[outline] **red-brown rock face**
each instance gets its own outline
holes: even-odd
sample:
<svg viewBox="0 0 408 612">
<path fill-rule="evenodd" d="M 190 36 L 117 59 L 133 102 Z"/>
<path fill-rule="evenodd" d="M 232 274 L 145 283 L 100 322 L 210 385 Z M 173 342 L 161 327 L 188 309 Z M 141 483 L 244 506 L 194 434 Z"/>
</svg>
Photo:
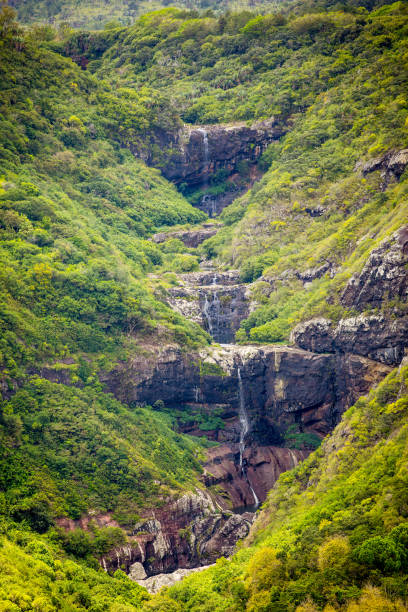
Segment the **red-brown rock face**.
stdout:
<svg viewBox="0 0 408 612">
<path fill-rule="evenodd" d="M 204 465 L 204 481 L 207 486 L 212 487 L 220 504 L 231 503 L 235 509 L 250 507 L 255 504 L 252 488 L 259 500 L 264 501 L 268 492 L 273 486 L 281 473 L 293 468 L 308 455 L 310 451 L 304 451 L 273 446 L 258 446 L 252 445 L 244 450 L 244 460 L 245 474 L 241 469 L 237 460 L 239 450 L 237 444 L 223 444 L 207 451 L 207 461 Z"/>
</svg>

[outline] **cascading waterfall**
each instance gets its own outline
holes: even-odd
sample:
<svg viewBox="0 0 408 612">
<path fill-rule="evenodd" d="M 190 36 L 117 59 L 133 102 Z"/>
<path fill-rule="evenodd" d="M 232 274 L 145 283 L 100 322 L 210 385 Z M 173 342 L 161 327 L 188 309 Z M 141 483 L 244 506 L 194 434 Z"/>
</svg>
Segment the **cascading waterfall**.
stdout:
<svg viewBox="0 0 408 612">
<path fill-rule="evenodd" d="M 205 293 L 205 299 L 203 307 L 203 314 L 207 324 L 209 334 L 215 339 L 217 340 L 219 330 L 220 322 L 220 313 L 221 303 L 218 294 L 217 290 L 213 290 L 210 302 L 209 293 Z M 217 275 L 214 275 L 212 282 L 212 286 L 216 286 L 217 282 Z"/>
<path fill-rule="evenodd" d="M 203 159 L 205 164 L 208 164 L 209 160 L 209 148 L 208 135 L 207 131 L 203 128 L 198 128 L 197 132 L 198 131 L 202 134 L 203 142 L 203 153 L 204 151 Z"/>
<path fill-rule="evenodd" d="M 240 455 L 239 460 L 239 464 L 241 469 L 241 473 L 245 476 L 254 499 L 254 503 L 255 507 L 258 507 L 260 502 L 251 484 L 246 470 L 243 465 L 243 454 L 245 450 L 245 438 L 249 431 L 249 421 L 245 401 L 244 391 L 240 367 L 237 369 L 239 398 L 239 418 L 241 427 L 240 431 L 239 450 Z"/>
<path fill-rule="evenodd" d="M 210 310 L 210 304 L 209 302 L 207 293 L 205 293 L 205 299 L 203 309 L 203 314 L 207 323 L 208 331 L 208 332 L 212 338 L 213 336 L 213 327 L 211 315 Z"/>
</svg>

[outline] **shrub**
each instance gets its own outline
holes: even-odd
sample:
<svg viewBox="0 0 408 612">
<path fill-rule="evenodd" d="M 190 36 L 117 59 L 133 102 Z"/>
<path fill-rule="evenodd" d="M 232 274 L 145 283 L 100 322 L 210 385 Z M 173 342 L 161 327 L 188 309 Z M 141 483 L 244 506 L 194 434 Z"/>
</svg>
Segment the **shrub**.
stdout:
<svg viewBox="0 0 408 612">
<path fill-rule="evenodd" d="M 318 566 L 320 570 L 323 570 L 343 567 L 347 563 L 351 549 L 347 538 L 343 536 L 335 536 L 323 543 L 318 550 Z"/>
</svg>

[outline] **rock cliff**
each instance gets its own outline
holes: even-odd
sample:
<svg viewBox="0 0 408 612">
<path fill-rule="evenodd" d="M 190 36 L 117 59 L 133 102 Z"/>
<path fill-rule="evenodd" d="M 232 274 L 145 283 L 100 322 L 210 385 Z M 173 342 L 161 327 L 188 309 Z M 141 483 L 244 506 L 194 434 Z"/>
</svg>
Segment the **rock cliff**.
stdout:
<svg viewBox="0 0 408 612">
<path fill-rule="evenodd" d="M 250 287 L 239 282 L 237 271 L 220 272 L 211 269 L 179 276 L 180 285 L 169 290 L 168 301 L 175 310 L 202 325 L 216 341 L 227 343 L 192 353 L 183 352 L 178 346 L 150 346 L 106 376 L 107 387 L 120 399 L 128 403 L 145 403 L 170 410 L 177 418 L 180 431 L 195 435 L 203 435 L 219 444 L 208 450 L 201 483 L 208 490 L 166 501 L 163 508 L 144 518 L 132 531 L 133 545 L 102 560 L 111 569 L 119 563 L 132 570 L 136 579 L 181 568 L 192 568 L 213 562 L 218 556 L 230 554 L 237 540 L 247 534 L 253 512 L 283 471 L 290 469 L 307 456 L 311 449 L 305 436 L 323 437 L 333 429 L 343 411 L 360 396 L 366 393 L 403 359 L 408 338 L 408 314 L 404 311 L 407 298 L 408 228 L 404 227 L 373 250 L 361 272 L 350 279 L 341 296 L 341 304 L 360 313 L 335 323 L 323 318 L 313 319 L 297 326 L 291 335 L 295 346 L 240 346 L 231 344 L 236 330 L 252 308 Z M 301 280 L 307 282 L 321 273 L 321 269 L 309 271 Z M 273 282 L 268 280 L 267 285 L 273 291 Z"/>
<path fill-rule="evenodd" d="M 370 160 L 364 163 L 362 162 L 357 163 L 355 170 L 361 172 L 364 176 L 372 172 L 379 171 L 381 176 L 381 189 L 385 190 L 390 183 L 399 180 L 404 172 L 408 164 L 408 149 L 404 149 L 400 150 L 389 150 L 386 154 Z"/>
<path fill-rule="evenodd" d="M 149 576 L 173 572 L 181 568 L 196 568 L 213 562 L 221 556 L 231 555 L 238 540 L 247 536 L 254 516 L 250 513 L 236 514 L 223 510 L 209 493 L 198 488 L 194 492 L 187 492 L 176 499 L 169 498 L 159 507 L 144 511 L 143 516 L 128 532 L 128 540 L 126 545 L 116 547 L 100 559 L 101 566 L 107 571 L 113 572 L 118 569 L 125 570 L 133 580 L 142 580 Z M 91 523 L 96 524 L 100 527 L 111 526 L 118 526 L 117 522 L 108 515 L 85 517 L 76 521 L 69 519 L 61 519 L 58 524 L 67 530 L 71 530 L 77 527 L 88 529 Z"/>
<path fill-rule="evenodd" d="M 284 131 L 281 125 L 273 119 L 248 126 L 244 124 L 200 126 L 195 127 L 185 126 L 178 134 L 177 142 L 173 147 L 172 154 L 162 169 L 164 176 L 177 184 L 199 185 L 204 184 L 208 181 L 210 174 L 220 169 L 226 169 L 230 175 L 235 171 L 239 161 L 246 161 L 250 163 L 255 163 L 269 144 L 273 141 L 281 137 Z"/>
<path fill-rule="evenodd" d="M 169 290 L 168 302 L 177 312 L 199 324 L 211 335 L 215 342 L 228 343 L 234 342 L 236 332 L 239 328 L 241 321 L 247 317 L 250 311 L 250 296 L 247 286 L 239 282 L 239 271 L 218 272 L 206 271 L 197 273 L 186 274 L 180 276 L 180 285 Z"/>
<path fill-rule="evenodd" d="M 408 313 L 406 304 L 408 300 L 408 226 L 404 226 L 380 244 L 371 254 L 361 272 L 351 278 L 344 290 L 341 299 L 343 305 L 360 311 L 360 315 L 340 320 L 337 326 L 322 318 L 310 320 L 297 326 L 293 331 L 292 338 L 295 343 L 304 349 L 317 352 L 360 355 L 389 366 L 398 365 L 404 357 L 408 341 Z"/>
<path fill-rule="evenodd" d="M 204 483 L 211 488 L 221 506 L 226 509 L 253 506 L 257 498 L 262 501 L 281 472 L 292 467 L 295 462 L 305 457 L 308 452 L 285 447 L 285 434 L 291 426 L 300 435 L 304 433 L 320 437 L 330 432 L 344 409 L 388 373 L 391 367 L 362 356 L 347 354 L 340 355 L 312 352 L 293 347 L 224 345 L 193 354 L 186 354 L 176 347 L 151 347 L 151 353 L 134 357 L 111 374 L 107 380 L 110 390 L 125 402 L 154 404 L 159 400 L 175 414 L 183 414 L 179 426 L 182 431 L 196 435 L 205 435 L 222 445 L 210 450 L 205 464 Z M 248 426 L 243 441 L 242 468 L 240 464 L 240 447 L 242 428 L 240 409 L 243 401 L 247 414 Z M 205 426 L 215 415 L 222 424 Z"/>
<path fill-rule="evenodd" d="M 158 244 L 162 243 L 169 239 L 174 238 L 181 240 L 188 248 L 196 248 L 203 242 L 216 234 L 220 226 L 215 224 L 214 222 L 204 223 L 199 229 L 183 230 L 175 232 L 164 232 L 158 233 L 152 236 L 152 240 Z"/>
</svg>

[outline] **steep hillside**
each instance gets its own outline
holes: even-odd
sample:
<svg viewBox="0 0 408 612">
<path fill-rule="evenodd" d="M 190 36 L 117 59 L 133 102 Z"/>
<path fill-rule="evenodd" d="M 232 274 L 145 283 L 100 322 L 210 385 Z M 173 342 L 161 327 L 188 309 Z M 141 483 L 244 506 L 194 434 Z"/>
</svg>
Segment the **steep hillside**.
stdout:
<svg viewBox="0 0 408 612">
<path fill-rule="evenodd" d="M 219 265 L 240 269 L 242 282 L 261 280 L 252 287 L 254 297 L 261 305 L 242 325 L 237 337 L 240 341 L 275 342 L 288 341 L 291 328 L 299 321 L 322 315 L 335 321 L 362 311 L 341 298 L 341 293 L 351 276 L 359 273 L 371 251 L 407 220 L 406 174 L 408 158 L 406 148 L 408 108 L 405 93 L 408 77 L 406 42 L 408 19 L 406 4 L 397 3 L 366 14 L 331 12 L 288 18 L 278 15 L 252 18 L 246 12 L 219 18 L 186 19 L 184 13 L 173 9 L 145 16 L 134 26 L 123 32 L 105 53 L 89 67 L 127 87 L 149 86 L 158 88 L 180 110 L 183 120 L 205 127 L 208 151 L 207 172 L 200 178 L 193 175 L 195 159 L 203 150 L 201 127 L 190 132 L 190 143 L 182 152 L 191 168 L 174 179 L 193 204 L 205 208 L 234 192 L 239 195 L 242 183 L 251 184 L 253 161 L 250 154 L 233 157 L 233 138 L 242 128 L 242 121 L 272 121 L 265 129 L 267 149 L 257 163 L 257 172 L 268 171 L 245 196 L 237 199 L 219 216 L 225 226 L 199 248 L 205 257 L 216 258 Z M 221 166 L 223 133 L 229 135 L 231 151 L 227 162 Z M 405 305 L 385 300 L 381 308 L 403 314 Z M 167 175 L 174 176 L 167 161 L 152 158 L 149 163 L 160 166 Z"/>
<path fill-rule="evenodd" d="M 221 559 L 209 570 L 188 578 L 147 605 L 147 610 L 244 611 L 283 611 L 312 612 L 318 610 L 377 611 L 402 611 L 408 609 L 402 602 L 407 596 L 407 532 L 407 416 L 408 368 L 395 371 L 366 398 L 362 398 L 345 413 L 341 422 L 322 446 L 297 468 L 281 476 L 253 526 L 252 533 L 242 549 L 230 560 Z"/>
<path fill-rule="evenodd" d="M 139 348 L 142 337 L 155 335 L 156 341 L 179 341 L 185 346 L 198 346 L 207 343 L 205 333 L 157 300 L 146 276 L 168 256 L 146 239 L 157 227 L 204 219 L 204 215 L 190 206 L 165 179 L 121 148 L 111 134 L 131 129 L 120 125 L 120 97 L 82 72 L 72 62 L 42 48 L 29 34 L 24 35 L 6 9 L 2 14 L 2 86 L 2 171 L 0 195 L 1 270 L 1 382 L 3 398 L 1 408 L 1 467 L 2 511 L 9 519 L 21 521 L 33 529 L 43 533 L 63 515 L 75 520 L 92 509 L 93 514 L 120 511 L 114 518 L 125 527 L 145 505 L 172 492 L 194 489 L 201 469 L 198 459 L 203 443 L 174 433 L 171 418 L 146 409 L 133 411 L 105 393 L 99 377 Z M 150 117 L 146 124 L 153 127 L 149 97 L 122 100 L 124 116 L 138 115 L 131 127 L 134 138 L 143 133 L 143 108 Z M 185 254 L 186 265 L 197 265 L 193 256 Z"/>
</svg>

